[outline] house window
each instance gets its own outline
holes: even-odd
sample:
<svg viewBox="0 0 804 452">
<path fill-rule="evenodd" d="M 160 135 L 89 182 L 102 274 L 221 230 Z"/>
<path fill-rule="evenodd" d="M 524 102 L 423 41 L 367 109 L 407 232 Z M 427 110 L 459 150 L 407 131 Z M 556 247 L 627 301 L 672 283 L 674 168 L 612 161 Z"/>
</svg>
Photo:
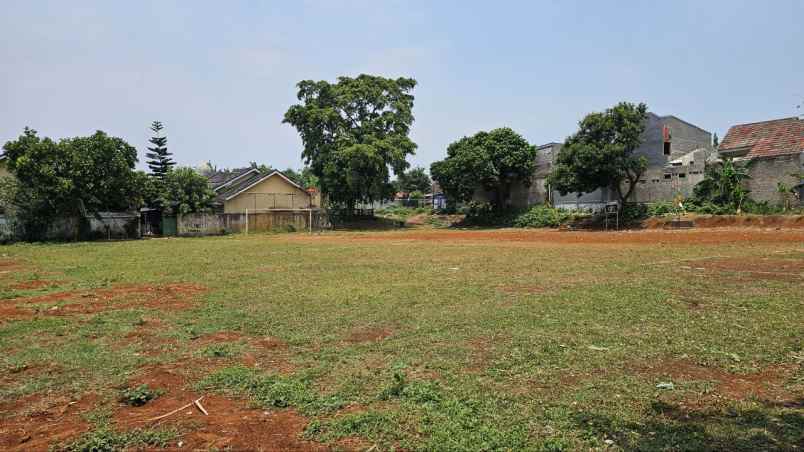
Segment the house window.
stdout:
<svg viewBox="0 0 804 452">
<path fill-rule="evenodd" d="M 678 176 L 680 178 L 686 178 L 686 174 L 684 173 L 679 173 Z"/>
<path fill-rule="evenodd" d="M 664 174 L 664 179 L 666 179 L 667 180 L 672 178 L 672 174 Z"/>
<path fill-rule="evenodd" d="M 668 156 L 671 155 L 671 143 L 666 141 L 663 144 L 664 147 L 663 150 L 664 155 Z"/>
<path fill-rule="evenodd" d="M 661 181 L 658 179 L 652 179 L 652 182 L 654 183 L 658 183 Z"/>
</svg>

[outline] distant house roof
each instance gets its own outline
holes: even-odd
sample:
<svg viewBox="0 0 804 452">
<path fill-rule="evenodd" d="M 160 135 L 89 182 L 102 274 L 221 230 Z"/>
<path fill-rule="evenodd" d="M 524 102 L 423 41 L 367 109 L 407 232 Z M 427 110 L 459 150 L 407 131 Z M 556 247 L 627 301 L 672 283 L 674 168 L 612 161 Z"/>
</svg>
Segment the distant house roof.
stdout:
<svg viewBox="0 0 804 452">
<path fill-rule="evenodd" d="M 303 188 L 294 182 L 277 169 L 266 175 L 261 174 L 247 178 L 243 182 L 239 182 L 231 188 L 227 188 L 224 195 L 225 196 L 224 200 L 229 200 L 237 196 L 256 185 L 272 177 L 276 176 L 282 178 L 289 184 L 308 194 Z"/>
<path fill-rule="evenodd" d="M 248 169 L 245 171 L 238 172 L 223 183 L 219 183 L 214 189 L 216 195 L 213 202 L 217 204 L 223 204 L 224 202 L 234 198 L 247 190 L 268 179 L 275 176 L 280 177 L 293 186 L 309 194 L 304 188 L 295 183 L 281 172 L 276 170 L 267 173 L 262 173 L 256 169 Z"/>
<path fill-rule="evenodd" d="M 4 153 L 0 153 L 0 161 L 2 161 L 6 159 L 7 158 L 5 154 Z"/>
<path fill-rule="evenodd" d="M 229 170 L 219 171 L 207 175 L 208 181 L 213 190 L 217 191 L 226 186 L 230 185 L 251 175 L 260 173 L 257 168 L 249 167 L 244 168 L 238 168 Z"/>
<path fill-rule="evenodd" d="M 730 128 L 720 145 L 718 149 L 720 153 L 752 158 L 771 157 L 793 154 L 804 152 L 804 121 L 795 117 L 737 125 Z"/>
</svg>

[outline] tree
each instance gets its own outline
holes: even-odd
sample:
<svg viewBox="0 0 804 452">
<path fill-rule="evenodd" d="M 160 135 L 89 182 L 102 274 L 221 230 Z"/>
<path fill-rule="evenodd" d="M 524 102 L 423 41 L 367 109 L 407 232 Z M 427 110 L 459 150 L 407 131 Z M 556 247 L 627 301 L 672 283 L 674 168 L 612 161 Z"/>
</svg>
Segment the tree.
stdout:
<svg viewBox="0 0 804 452">
<path fill-rule="evenodd" d="M 302 157 L 318 181 L 322 192 L 333 206 L 352 210 L 357 204 L 387 198 L 393 192 L 389 182 L 390 170 L 399 175 L 409 166 L 405 158 L 414 153 L 416 146 L 408 136 L 414 119 L 412 112 L 414 97 L 410 94 L 417 82 L 409 78 L 392 79 L 363 74 L 355 78 L 339 77 L 337 83 L 307 80 L 297 83 L 299 104 L 291 106 L 285 114 L 283 122 L 296 127 L 304 146 Z"/>
<path fill-rule="evenodd" d="M 103 211 L 119 211 L 140 207 L 142 199 L 139 181 L 134 170 L 137 159 L 137 150 L 120 138 L 110 137 L 100 130 L 91 136 L 63 139 L 57 142 L 47 138 L 40 138 L 34 130 L 27 128 L 17 140 L 7 142 L 3 148 L 8 159 L 8 167 L 18 182 L 10 202 L 30 238 L 36 238 L 53 219 L 60 217 L 81 217 Z"/>
<path fill-rule="evenodd" d="M 628 201 L 639 179 L 647 168 L 647 160 L 643 157 L 634 155 L 634 151 L 640 146 L 647 115 L 647 108 L 645 104 L 634 104 L 623 102 L 601 113 L 590 113 L 579 124 L 579 130 L 568 138 L 556 157 L 552 171 L 548 178 L 548 183 L 563 195 L 571 192 L 588 193 L 602 187 L 607 187 L 617 192 L 621 205 Z"/>
<path fill-rule="evenodd" d="M 421 167 L 417 167 L 398 175 L 397 178 L 395 190 L 409 193 L 416 191 L 424 193 L 429 193 L 431 190 L 432 182 L 425 169 Z"/>
<path fill-rule="evenodd" d="M 509 128 L 501 128 L 486 132 L 480 132 L 471 137 L 465 137 L 449 145 L 446 159 L 431 164 L 431 173 L 438 182 L 448 198 L 457 201 L 469 201 L 477 189 L 481 188 L 494 193 L 493 205 L 496 210 L 504 209 L 509 201 L 512 187 L 519 183 L 529 186 L 535 168 L 536 148 L 528 143 L 523 137 Z"/>
<path fill-rule="evenodd" d="M 750 177 L 748 170 L 748 164 L 740 164 L 729 158 L 724 158 L 721 164 L 707 166 L 704 179 L 693 188 L 693 197 L 697 203 L 710 203 L 722 207 L 728 207 L 738 212 L 741 211 L 743 202 L 747 199 L 749 191 L 745 189 L 744 184 Z"/>
<path fill-rule="evenodd" d="M 169 170 L 164 176 L 164 202 L 170 209 L 176 213 L 185 214 L 189 213 L 206 211 L 210 208 L 215 195 L 210 188 L 206 178 L 191 168 L 187 167 L 182 167 Z"/>
<path fill-rule="evenodd" d="M 161 134 L 164 128 L 162 123 L 158 121 L 153 121 L 151 128 L 155 135 L 148 140 L 154 146 L 146 148 L 150 151 L 146 153 L 148 167 L 149 167 L 153 176 L 161 179 L 176 163 L 171 159 L 172 155 L 167 148 L 167 138 Z"/>
</svg>

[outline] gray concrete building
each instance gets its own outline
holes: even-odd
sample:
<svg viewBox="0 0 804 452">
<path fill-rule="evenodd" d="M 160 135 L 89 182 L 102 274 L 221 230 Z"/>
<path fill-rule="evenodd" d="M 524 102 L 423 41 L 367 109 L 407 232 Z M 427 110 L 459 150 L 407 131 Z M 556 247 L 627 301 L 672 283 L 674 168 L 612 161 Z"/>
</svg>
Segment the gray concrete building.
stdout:
<svg viewBox="0 0 804 452">
<path fill-rule="evenodd" d="M 710 132 L 672 115 L 660 116 L 653 113 L 648 113 L 642 138 L 643 142 L 634 154 L 646 157 L 648 164 L 646 172 L 640 179 L 630 199 L 635 202 L 652 202 L 673 200 L 678 194 L 686 197 L 691 195 L 694 186 L 704 178 L 705 164 L 716 157 L 712 144 L 712 136 Z M 546 180 L 562 144 L 553 142 L 538 147 L 536 166 L 531 187 L 519 187 L 512 192 L 511 203 L 513 207 L 524 207 L 548 202 L 556 207 L 595 210 L 601 208 L 608 202 L 617 200 L 617 191 L 604 187 L 589 193 L 571 193 L 562 195 L 548 186 Z"/>
</svg>

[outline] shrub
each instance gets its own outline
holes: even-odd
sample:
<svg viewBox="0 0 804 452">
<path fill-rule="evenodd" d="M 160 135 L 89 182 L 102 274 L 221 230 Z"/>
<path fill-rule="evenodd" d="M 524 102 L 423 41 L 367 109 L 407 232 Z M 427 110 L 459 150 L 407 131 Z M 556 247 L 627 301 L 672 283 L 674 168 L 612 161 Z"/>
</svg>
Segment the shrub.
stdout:
<svg viewBox="0 0 804 452">
<path fill-rule="evenodd" d="M 134 406 L 142 406 L 161 395 L 161 391 L 151 389 L 147 384 L 144 384 L 134 388 L 126 388 L 121 392 L 119 400 L 127 405 Z"/>
<path fill-rule="evenodd" d="M 552 208 L 547 206 L 534 206 L 527 211 L 521 214 L 514 219 L 513 224 L 515 227 L 530 228 L 538 228 L 557 227 L 574 219 L 576 215 L 568 210 Z"/>
<path fill-rule="evenodd" d="M 480 226 L 499 225 L 500 223 L 500 212 L 496 211 L 490 203 L 471 201 L 466 205 L 465 210 L 466 217 L 465 221 L 467 224 Z"/>
</svg>

